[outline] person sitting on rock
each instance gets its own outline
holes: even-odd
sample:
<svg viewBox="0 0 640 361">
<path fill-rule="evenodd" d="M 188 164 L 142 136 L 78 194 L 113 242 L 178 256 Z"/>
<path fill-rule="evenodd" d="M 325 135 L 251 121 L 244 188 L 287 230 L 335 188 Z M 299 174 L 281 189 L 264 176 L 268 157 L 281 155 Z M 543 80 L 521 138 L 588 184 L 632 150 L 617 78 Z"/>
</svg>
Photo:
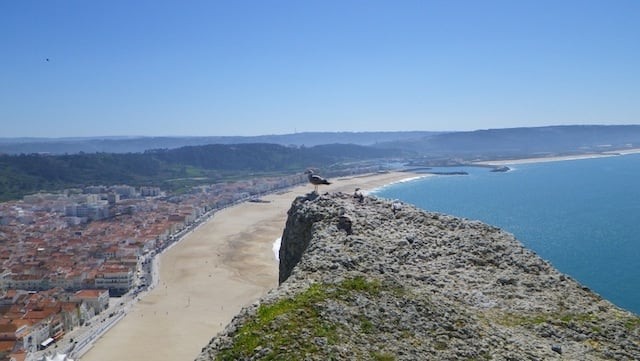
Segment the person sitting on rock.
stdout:
<svg viewBox="0 0 640 361">
<path fill-rule="evenodd" d="M 356 188 L 353 197 L 359 201 L 361 203 L 363 202 L 364 198 L 364 197 L 363 193 L 362 193 L 360 188 Z"/>
</svg>

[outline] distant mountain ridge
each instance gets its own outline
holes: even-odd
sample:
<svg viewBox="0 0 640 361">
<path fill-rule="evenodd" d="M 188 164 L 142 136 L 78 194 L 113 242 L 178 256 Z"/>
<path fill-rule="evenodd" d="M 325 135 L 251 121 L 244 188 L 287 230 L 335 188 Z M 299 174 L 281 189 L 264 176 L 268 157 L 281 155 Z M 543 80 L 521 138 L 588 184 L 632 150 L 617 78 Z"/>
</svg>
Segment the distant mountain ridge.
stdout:
<svg viewBox="0 0 640 361">
<path fill-rule="evenodd" d="M 40 138 L 0 138 L 0 153 L 15 154 L 47 153 L 52 154 L 99 153 L 137 153 L 153 149 L 172 149 L 187 146 L 193 146 L 213 144 L 232 144 L 265 143 L 276 144 L 286 146 L 300 146 L 311 147 L 319 145 L 342 143 L 367 146 L 387 142 L 422 139 L 440 133 L 425 131 L 408 131 L 406 132 L 308 132 L 278 135 L 244 136 L 205 136 L 181 137 L 177 136 L 155 137 L 140 136 L 120 137 L 98 137 Z"/>
<path fill-rule="evenodd" d="M 481 158 L 524 157 L 572 153 L 602 152 L 611 149 L 640 148 L 640 125 L 571 125 L 569 126 L 557 126 L 487 129 L 468 131 L 442 132 L 416 131 L 396 132 L 311 132 L 277 135 L 246 136 L 145 137 L 141 136 L 121 137 L 69 138 L 0 138 L 0 154 L 29 154 L 36 153 L 59 154 L 94 153 L 139 153 L 156 149 L 174 149 L 183 147 L 216 144 L 255 144 L 259 143 L 276 144 L 288 147 L 309 147 L 332 144 L 348 144 L 372 147 L 380 149 L 394 149 L 412 153 L 419 156 L 440 157 L 458 157 L 466 159 Z"/>
<path fill-rule="evenodd" d="M 378 144 L 374 147 L 399 149 L 433 157 L 460 157 L 465 159 L 482 158 L 492 159 L 508 157 L 526 157 L 573 153 L 588 153 L 629 148 L 640 148 L 640 125 L 575 125 L 573 126 L 553 126 L 530 128 L 512 128 L 479 130 L 467 132 L 453 132 L 437 134 L 419 139 L 394 141 Z"/>
</svg>

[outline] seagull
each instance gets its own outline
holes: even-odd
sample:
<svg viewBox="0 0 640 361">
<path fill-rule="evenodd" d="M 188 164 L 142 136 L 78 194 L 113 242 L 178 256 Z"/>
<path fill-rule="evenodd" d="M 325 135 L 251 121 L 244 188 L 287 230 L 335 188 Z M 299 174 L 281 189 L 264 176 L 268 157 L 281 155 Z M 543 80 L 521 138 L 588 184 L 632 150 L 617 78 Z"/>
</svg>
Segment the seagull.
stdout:
<svg viewBox="0 0 640 361">
<path fill-rule="evenodd" d="M 323 184 L 328 185 L 332 183 L 318 175 L 314 174 L 314 170 L 309 169 L 304 173 L 308 175 L 308 179 L 310 183 L 314 185 L 314 190 L 317 194 L 318 185 L 319 185 Z"/>
</svg>

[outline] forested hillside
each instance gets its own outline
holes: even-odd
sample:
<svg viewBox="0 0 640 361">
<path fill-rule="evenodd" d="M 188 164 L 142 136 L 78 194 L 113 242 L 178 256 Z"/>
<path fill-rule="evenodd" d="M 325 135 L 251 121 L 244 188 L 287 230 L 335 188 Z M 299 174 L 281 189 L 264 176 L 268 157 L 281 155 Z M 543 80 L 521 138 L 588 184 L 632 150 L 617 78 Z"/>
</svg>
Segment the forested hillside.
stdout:
<svg viewBox="0 0 640 361">
<path fill-rule="evenodd" d="M 312 146 L 259 143 L 192 145 L 179 148 L 147 150 L 143 152 L 115 153 L 83 153 L 59 155 L 43 154 L 0 155 L 0 200 L 14 199 L 33 192 L 88 185 L 105 184 L 155 185 L 167 190 L 176 190 L 197 184 L 218 182 L 246 177 L 301 172 L 308 167 L 335 167 L 350 162 L 392 157 L 414 158 L 414 164 L 427 165 L 448 164 L 481 160 L 531 157 L 612 151 L 619 149 L 640 148 L 640 125 L 608 126 L 588 125 L 582 126 L 555 126 L 530 128 L 491 129 L 466 132 L 433 133 L 429 132 L 303 133 L 286 136 L 263 136 L 281 141 L 310 142 L 331 139 L 344 139 L 345 143 L 366 142 L 376 143 L 371 146 L 351 144 L 329 144 Z M 179 142 L 181 138 L 137 138 L 128 140 L 116 139 L 108 140 L 139 148 L 155 144 Z M 198 141 L 212 137 L 195 137 Z"/>
<path fill-rule="evenodd" d="M 148 151 L 143 153 L 127 153 L 123 154 L 103 153 L 60 155 L 25 154 L 21 155 L 0 155 L 0 200 L 4 201 L 42 190 L 57 190 L 72 187 L 103 184 L 156 185 L 168 190 L 175 190 L 181 187 L 201 183 L 210 183 L 241 178 L 248 175 L 256 176 L 302 172 L 308 167 L 327 167 L 337 163 L 359 161 L 398 155 L 397 151 L 352 145 L 326 145 L 314 147 L 288 147 L 272 144 L 250 144 L 192 146 L 169 150 L 165 149 Z"/>
<path fill-rule="evenodd" d="M 312 147 L 317 145 L 332 144 L 337 143 L 362 145 L 366 146 L 384 142 L 419 139 L 438 133 L 425 131 L 405 131 L 403 132 L 303 132 L 291 134 L 250 136 L 195 136 L 189 137 L 181 136 L 151 137 L 147 136 L 115 137 L 59 138 L 0 138 L 0 153 L 15 154 L 45 153 L 56 154 L 95 153 L 99 152 L 114 153 L 126 153 L 143 152 L 150 149 L 173 149 L 188 146 L 194 146 L 212 144 L 247 144 L 262 143 L 277 144 L 285 146 L 299 146 Z"/>
</svg>

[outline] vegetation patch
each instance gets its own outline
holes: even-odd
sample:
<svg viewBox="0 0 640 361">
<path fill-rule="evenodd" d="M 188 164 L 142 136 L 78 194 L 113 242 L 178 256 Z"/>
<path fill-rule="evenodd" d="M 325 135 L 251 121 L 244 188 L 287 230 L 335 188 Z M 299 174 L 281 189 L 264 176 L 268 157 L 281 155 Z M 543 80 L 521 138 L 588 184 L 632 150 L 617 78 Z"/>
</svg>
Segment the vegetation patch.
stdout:
<svg viewBox="0 0 640 361">
<path fill-rule="evenodd" d="M 375 295 L 379 294 L 381 287 L 380 282 L 376 280 L 374 281 L 369 281 L 362 277 L 357 277 L 352 279 L 348 279 L 344 281 L 340 284 L 340 289 L 343 291 L 351 291 L 366 292 Z"/>
<path fill-rule="evenodd" d="M 233 343 L 230 348 L 223 350 L 217 355 L 216 360 L 236 360 L 260 353 L 262 360 L 295 359 L 303 359 L 307 356 L 318 353 L 322 344 L 336 344 L 339 339 L 339 333 L 341 325 L 333 323 L 323 318 L 320 313 L 322 305 L 326 300 L 344 300 L 350 298 L 359 293 L 365 293 L 374 296 L 380 292 L 382 287 L 380 281 L 370 281 L 361 276 L 335 284 L 313 284 L 305 291 L 292 298 L 281 300 L 271 304 L 260 305 L 255 316 L 241 327 L 233 338 Z M 370 321 L 362 318 L 361 327 L 370 331 L 373 327 Z M 387 354 L 379 354 L 380 358 L 373 356 L 377 360 L 393 360 L 396 358 L 385 358 Z"/>
<path fill-rule="evenodd" d="M 373 329 L 374 331 L 374 326 L 372 322 L 364 317 L 361 317 L 360 324 L 360 329 L 361 329 L 363 333 L 367 334 L 372 333 Z"/>
<path fill-rule="evenodd" d="M 374 352 L 372 355 L 373 360 L 378 361 L 395 361 L 396 359 L 394 355 L 384 352 Z"/>
<path fill-rule="evenodd" d="M 630 331 L 636 330 L 636 329 L 640 328 L 640 317 L 629 317 L 625 322 L 625 328 Z"/>
</svg>

